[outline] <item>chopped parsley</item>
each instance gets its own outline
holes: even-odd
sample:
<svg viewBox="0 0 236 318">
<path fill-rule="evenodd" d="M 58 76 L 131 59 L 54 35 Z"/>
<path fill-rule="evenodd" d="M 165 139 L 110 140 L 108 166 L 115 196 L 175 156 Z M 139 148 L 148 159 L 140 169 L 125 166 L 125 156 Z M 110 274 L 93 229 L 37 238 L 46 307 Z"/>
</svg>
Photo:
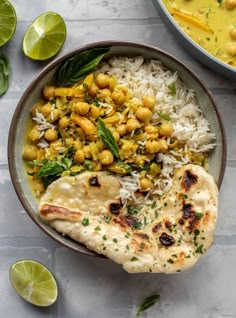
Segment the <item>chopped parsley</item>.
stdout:
<svg viewBox="0 0 236 318">
<path fill-rule="evenodd" d="M 201 219 L 204 215 L 204 214 L 199 212 L 195 212 L 194 215 L 196 217 L 199 219 Z"/>
<path fill-rule="evenodd" d="M 89 219 L 87 218 L 83 218 L 82 223 L 83 226 L 88 226 L 89 224 Z"/>
<path fill-rule="evenodd" d="M 95 229 L 95 231 L 100 231 L 101 230 L 100 226 L 97 226 Z"/>
<path fill-rule="evenodd" d="M 133 257 L 129 260 L 132 261 L 137 261 L 139 259 L 137 257 Z"/>
<path fill-rule="evenodd" d="M 113 241 L 115 243 L 117 243 L 118 242 L 116 238 L 114 238 Z"/>
<path fill-rule="evenodd" d="M 102 240 L 107 240 L 107 238 L 105 234 L 102 238 L 104 239 Z"/>
<path fill-rule="evenodd" d="M 203 245 L 200 245 L 195 251 L 195 253 L 201 253 L 202 255 L 203 251 Z"/>
<path fill-rule="evenodd" d="M 174 262 L 172 259 L 168 259 L 167 261 L 168 263 L 173 264 Z"/>
</svg>

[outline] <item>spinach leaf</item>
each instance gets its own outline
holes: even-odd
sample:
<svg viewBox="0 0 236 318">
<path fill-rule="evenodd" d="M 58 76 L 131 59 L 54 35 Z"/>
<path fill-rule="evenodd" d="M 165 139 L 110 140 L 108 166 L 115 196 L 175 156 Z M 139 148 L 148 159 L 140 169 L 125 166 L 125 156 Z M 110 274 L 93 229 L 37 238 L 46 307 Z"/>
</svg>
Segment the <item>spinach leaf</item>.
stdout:
<svg viewBox="0 0 236 318">
<path fill-rule="evenodd" d="M 37 177 L 46 177 L 50 176 L 57 175 L 63 172 L 64 170 L 63 166 L 58 162 L 56 161 L 48 161 L 45 165 L 41 167 L 37 174 Z"/>
<path fill-rule="evenodd" d="M 159 301 L 160 295 L 158 294 L 157 294 L 147 297 L 139 307 L 137 311 L 137 316 L 139 316 L 141 312 L 144 312 L 142 311 L 146 310 L 155 304 L 158 299 Z"/>
<path fill-rule="evenodd" d="M 0 54 L 0 96 L 4 94 L 7 90 L 9 85 L 9 77 L 10 67 L 10 63 L 8 58 L 2 54 Z"/>
<path fill-rule="evenodd" d="M 112 153 L 116 158 L 119 158 L 119 149 L 117 144 L 111 132 L 106 126 L 102 119 L 99 116 L 98 120 L 98 124 L 97 127 L 98 135 L 100 139 L 103 143 Z"/>
<path fill-rule="evenodd" d="M 110 49 L 110 47 L 102 47 L 100 48 L 96 48 L 84 51 L 80 53 L 74 55 L 61 64 L 57 70 L 56 75 L 56 80 L 58 84 L 62 86 L 66 86 L 71 85 L 81 80 L 89 73 L 95 69 L 95 68 L 100 62 L 104 56 Z"/>
</svg>

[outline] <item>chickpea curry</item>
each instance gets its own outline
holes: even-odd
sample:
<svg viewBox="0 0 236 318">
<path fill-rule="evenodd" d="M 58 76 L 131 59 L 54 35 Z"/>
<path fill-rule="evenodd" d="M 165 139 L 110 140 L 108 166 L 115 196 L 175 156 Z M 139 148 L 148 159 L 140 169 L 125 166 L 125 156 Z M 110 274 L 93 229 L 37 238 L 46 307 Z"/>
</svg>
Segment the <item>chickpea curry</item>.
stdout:
<svg viewBox="0 0 236 318">
<path fill-rule="evenodd" d="M 138 98 L 134 96 L 132 90 L 119 82 L 114 74 L 110 75 L 98 70 L 85 75 L 83 79 L 72 85 L 66 86 L 45 86 L 42 93 L 43 98 L 32 108 L 23 153 L 23 158 L 26 164 L 26 170 L 29 176 L 31 185 L 36 197 L 41 197 L 49 184 L 61 176 L 76 175 L 86 171 L 99 171 L 103 170 L 121 177 L 138 174 L 140 192 L 149 192 L 154 188 L 162 170 L 162 162 L 157 159 L 157 155 L 172 153 L 177 159 L 188 156 L 187 162 L 202 165 L 206 164 L 207 152 L 192 152 L 186 149 L 186 143 L 173 136 L 174 126 L 169 115 L 165 113 L 158 113 L 155 107 L 157 103 L 156 95 L 145 94 Z M 175 84 L 166 85 L 168 99 L 174 99 L 176 94 Z"/>
<path fill-rule="evenodd" d="M 236 0 L 208 0 L 204 1 L 190 0 L 162 0 L 168 10 L 179 25 L 194 41 L 218 59 L 236 68 Z"/>
</svg>

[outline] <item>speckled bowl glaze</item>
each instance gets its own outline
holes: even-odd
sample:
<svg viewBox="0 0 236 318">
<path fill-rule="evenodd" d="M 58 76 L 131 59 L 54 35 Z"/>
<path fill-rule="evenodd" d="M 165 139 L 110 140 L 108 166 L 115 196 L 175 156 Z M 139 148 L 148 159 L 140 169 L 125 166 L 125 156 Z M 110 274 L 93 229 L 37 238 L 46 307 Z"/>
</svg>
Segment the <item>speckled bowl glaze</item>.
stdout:
<svg viewBox="0 0 236 318">
<path fill-rule="evenodd" d="M 168 11 L 162 1 L 163 0 L 153 0 L 153 4 L 157 9 L 161 17 L 166 24 L 169 28 L 171 32 L 175 35 L 177 40 L 197 59 L 208 67 L 222 75 L 232 80 L 236 80 L 236 68 L 229 65 L 221 61 L 209 53 L 189 37 L 181 28 Z"/>
<path fill-rule="evenodd" d="M 221 118 L 216 105 L 211 94 L 207 88 L 202 82 L 190 69 L 177 59 L 163 51 L 157 48 L 137 43 L 110 41 L 104 42 L 99 42 L 86 45 L 72 51 L 56 59 L 45 67 L 35 79 L 31 83 L 25 91 L 20 100 L 13 116 L 9 133 L 8 146 L 8 159 L 11 178 L 17 194 L 25 210 L 36 224 L 49 236 L 64 246 L 76 251 L 84 254 L 97 256 L 97 254 L 89 250 L 84 246 L 68 238 L 61 235 L 40 220 L 37 213 L 38 207 L 38 202 L 32 193 L 27 178 L 22 157 L 22 153 L 26 128 L 26 124 L 32 107 L 37 102 L 41 95 L 42 90 L 45 85 L 53 81 L 54 75 L 60 63 L 67 59 L 76 53 L 96 47 L 101 47 L 108 46 L 112 48 L 106 56 L 119 55 L 134 56 L 141 55 L 146 58 L 150 58 L 160 60 L 168 68 L 173 71 L 177 71 L 183 82 L 190 88 L 195 90 L 199 102 L 206 117 L 210 123 L 213 131 L 216 135 L 216 140 L 217 144 L 209 159 L 210 172 L 220 188 L 224 173 L 226 158 L 226 143 L 224 130 Z"/>
</svg>

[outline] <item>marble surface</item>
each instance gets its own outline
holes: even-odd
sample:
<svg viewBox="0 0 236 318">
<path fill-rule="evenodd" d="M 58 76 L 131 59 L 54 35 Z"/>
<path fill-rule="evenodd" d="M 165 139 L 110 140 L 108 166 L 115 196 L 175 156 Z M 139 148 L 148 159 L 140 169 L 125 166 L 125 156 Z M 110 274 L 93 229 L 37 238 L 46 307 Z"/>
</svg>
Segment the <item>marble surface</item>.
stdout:
<svg viewBox="0 0 236 318">
<path fill-rule="evenodd" d="M 236 145 L 235 141 L 236 129 L 236 83 L 217 75 L 195 60 L 181 46 L 165 26 L 157 13 L 151 0 L 38 0 L 31 1 L 23 0 L 12 0 L 18 16 L 17 30 L 12 40 L 3 48 L 3 52 L 10 58 L 12 71 L 9 90 L 0 100 L 0 249 L 0 309 L 1 317 L 18 318 L 56 317 L 61 318 L 100 318 L 136 317 L 137 308 L 144 298 L 154 293 L 160 294 L 160 301 L 141 316 L 152 318 L 211 318 L 236 317 L 236 304 L 235 300 L 236 288 L 236 223 L 235 202 L 236 180 Z M 12 116 L 21 95 L 30 82 L 47 62 L 39 63 L 31 61 L 23 56 L 21 49 L 22 38 L 26 29 L 37 16 L 45 11 L 57 11 L 65 18 L 68 33 L 66 42 L 60 55 L 83 44 L 100 40 L 132 40 L 154 45 L 163 49 L 181 59 L 198 74 L 211 90 L 218 105 L 225 126 L 228 145 L 228 158 L 225 176 L 219 196 L 219 218 L 215 238 L 215 243 L 193 269 L 177 275 L 141 274 L 128 274 L 117 265 L 108 260 L 79 255 L 59 245 L 44 234 L 32 221 L 22 207 L 14 191 L 8 170 L 7 157 L 7 144 L 8 132 Z M 10 284 L 8 271 L 11 264 L 17 260 L 32 258 L 45 264 L 54 273 L 59 285 L 59 300 L 50 308 L 42 309 L 31 306 L 18 297 Z"/>
</svg>

